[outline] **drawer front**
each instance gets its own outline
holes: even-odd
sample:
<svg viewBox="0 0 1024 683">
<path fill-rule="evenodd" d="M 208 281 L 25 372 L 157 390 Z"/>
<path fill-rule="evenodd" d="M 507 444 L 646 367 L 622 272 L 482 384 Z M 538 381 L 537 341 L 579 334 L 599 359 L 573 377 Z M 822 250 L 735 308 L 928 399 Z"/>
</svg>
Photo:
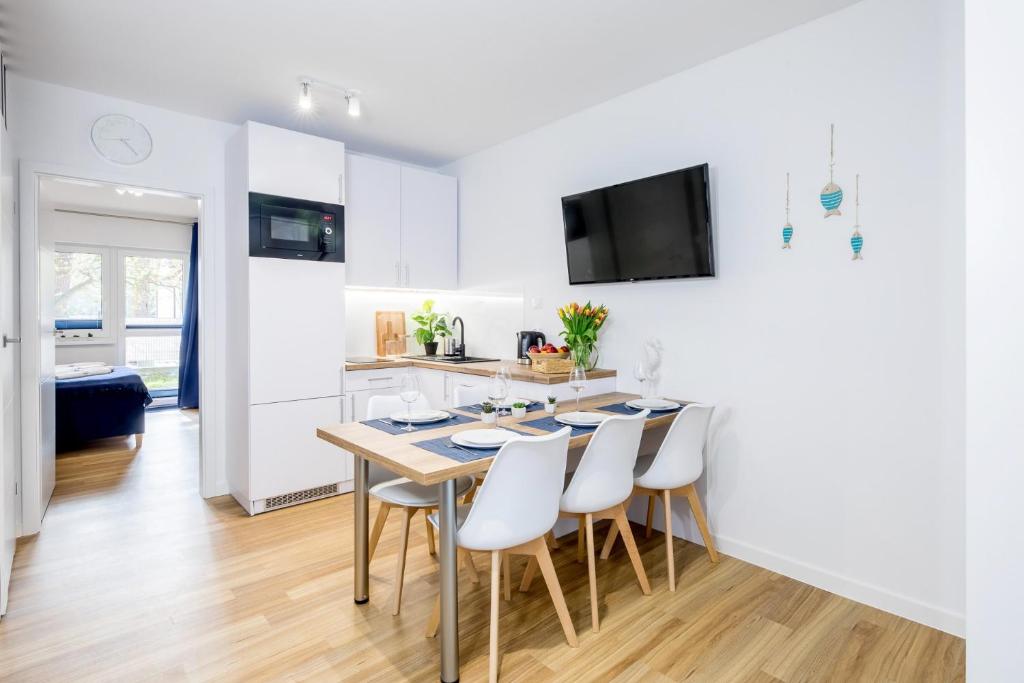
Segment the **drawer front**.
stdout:
<svg viewBox="0 0 1024 683">
<path fill-rule="evenodd" d="M 391 368 L 345 371 L 345 392 L 375 389 L 391 389 L 397 387 L 402 377 L 408 372 L 408 368 Z"/>
</svg>

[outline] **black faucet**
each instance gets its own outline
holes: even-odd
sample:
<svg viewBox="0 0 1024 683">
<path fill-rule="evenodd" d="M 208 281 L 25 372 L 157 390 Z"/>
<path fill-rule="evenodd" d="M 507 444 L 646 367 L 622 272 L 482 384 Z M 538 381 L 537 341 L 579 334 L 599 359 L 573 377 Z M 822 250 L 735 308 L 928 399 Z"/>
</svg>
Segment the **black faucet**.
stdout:
<svg viewBox="0 0 1024 683">
<path fill-rule="evenodd" d="M 455 349 L 456 354 L 461 358 L 465 359 L 465 329 L 464 322 L 460 316 L 456 316 L 452 319 L 451 326 L 453 333 L 455 324 L 458 321 L 460 328 L 460 340 Z"/>
</svg>

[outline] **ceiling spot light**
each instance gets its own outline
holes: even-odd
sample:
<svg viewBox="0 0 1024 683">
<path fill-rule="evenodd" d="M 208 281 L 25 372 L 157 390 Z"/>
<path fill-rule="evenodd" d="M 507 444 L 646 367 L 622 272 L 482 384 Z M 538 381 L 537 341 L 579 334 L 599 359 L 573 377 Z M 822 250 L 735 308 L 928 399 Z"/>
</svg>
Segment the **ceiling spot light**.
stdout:
<svg viewBox="0 0 1024 683">
<path fill-rule="evenodd" d="M 344 95 L 347 102 L 347 112 L 350 117 L 357 118 L 361 116 L 361 106 L 357 91 L 349 91 Z"/>
<path fill-rule="evenodd" d="M 311 93 L 311 84 L 308 80 L 301 82 L 301 89 L 298 104 L 299 108 L 304 111 L 310 111 L 313 105 Z"/>
</svg>

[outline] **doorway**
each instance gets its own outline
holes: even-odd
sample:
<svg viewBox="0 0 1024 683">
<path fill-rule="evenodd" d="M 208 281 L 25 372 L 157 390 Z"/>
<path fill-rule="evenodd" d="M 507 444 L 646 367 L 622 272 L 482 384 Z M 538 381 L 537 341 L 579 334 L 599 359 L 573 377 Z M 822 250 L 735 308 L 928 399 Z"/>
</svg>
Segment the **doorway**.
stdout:
<svg viewBox="0 0 1024 683">
<path fill-rule="evenodd" d="M 187 444 L 186 433 L 196 440 L 193 448 L 184 448 L 182 457 L 191 458 L 198 475 L 193 495 L 205 495 L 212 487 L 212 441 L 206 411 L 178 412 L 178 382 L 189 282 L 192 278 L 195 329 L 202 329 L 211 305 L 211 285 L 203 275 L 204 267 L 214 248 L 204 229 L 209 217 L 205 193 L 152 186 L 115 177 L 88 177 L 62 169 L 23 163 L 21 180 L 22 216 L 21 262 L 23 351 L 22 536 L 38 532 L 58 478 L 58 450 L 62 461 L 77 454 L 97 462 L 105 452 L 119 458 L 131 450 L 137 458 L 164 449 L 152 440 L 162 433 L 165 443 Z M 59 410 L 67 385 L 103 382 L 105 377 L 124 391 L 124 396 L 145 392 L 142 403 L 103 405 L 90 401 L 87 387 L 84 403 L 68 403 L 68 410 Z M 213 347 L 203 329 L 193 355 L 196 403 L 208 404 L 210 390 L 203 371 Z M 153 412 L 156 407 L 176 414 L 173 418 Z M 81 404 L 94 412 L 83 417 Z M 172 428 L 183 431 L 171 436 Z"/>
</svg>

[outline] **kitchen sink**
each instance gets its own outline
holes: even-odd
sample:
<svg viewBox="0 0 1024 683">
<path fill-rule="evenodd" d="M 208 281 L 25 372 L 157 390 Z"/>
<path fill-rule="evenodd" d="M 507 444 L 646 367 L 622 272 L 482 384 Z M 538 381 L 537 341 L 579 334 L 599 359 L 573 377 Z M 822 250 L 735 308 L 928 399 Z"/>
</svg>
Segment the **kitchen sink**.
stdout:
<svg viewBox="0 0 1024 683">
<path fill-rule="evenodd" d="M 457 364 L 483 362 L 490 362 L 500 360 L 495 358 L 488 358 L 469 356 L 448 356 L 438 355 L 434 356 L 420 355 L 403 356 L 410 359 L 444 363 Z"/>
</svg>

